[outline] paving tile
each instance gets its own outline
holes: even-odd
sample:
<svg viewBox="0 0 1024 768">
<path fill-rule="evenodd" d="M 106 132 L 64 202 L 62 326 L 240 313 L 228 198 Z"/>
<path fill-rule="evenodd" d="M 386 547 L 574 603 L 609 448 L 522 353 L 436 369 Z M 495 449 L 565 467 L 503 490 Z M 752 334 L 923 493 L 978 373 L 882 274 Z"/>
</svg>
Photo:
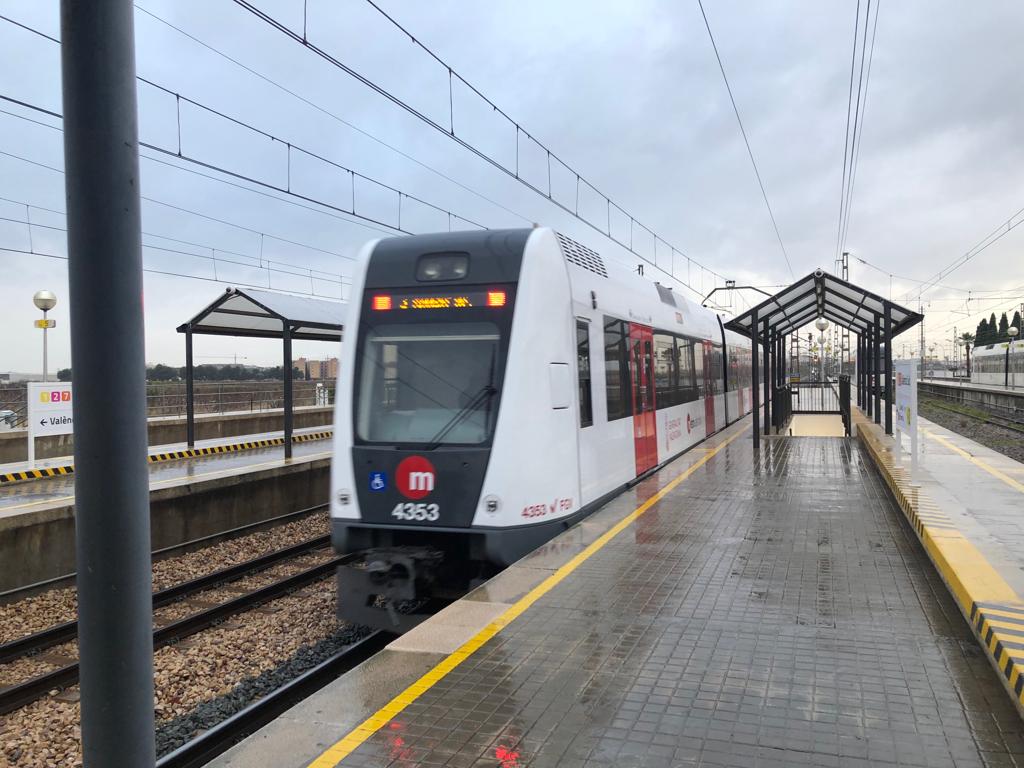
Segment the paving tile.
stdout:
<svg viewBox="0 0 1024 768">
<path fill-rule="evenodd" d="M 343 766 L 487 766 L 491 768 L 674 766 L 831 766 L 1024 766 L 1022 724 L 952 601 L 870 461 L 856 443 L 839 438 L 766 439 L 755 461 L 748 437 L 734 441 L 351 754 Z M 637 488 L 640 495 L 654 492 L 679 472 L 670 467 Z"/>
</svg>

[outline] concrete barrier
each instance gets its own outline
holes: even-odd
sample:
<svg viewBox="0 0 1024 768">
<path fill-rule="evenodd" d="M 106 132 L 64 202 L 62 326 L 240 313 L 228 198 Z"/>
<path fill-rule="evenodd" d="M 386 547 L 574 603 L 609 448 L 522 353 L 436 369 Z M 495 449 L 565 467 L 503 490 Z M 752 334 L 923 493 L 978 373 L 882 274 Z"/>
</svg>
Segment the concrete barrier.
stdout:
<svg viewBox="0 0 1024 768">
<path fill-rule="evenodd" d="M 271 410 L 220 414 L 201 414 L 196 416 L 196 440 L 203 440 L 254 434 L 283 430 L 283 410 Z M 183 442 L 186 438 L 186 417 L 155 417 L 148 420 L 149 446 L 157 446 Z M 27 430 L 21 429 L 0 432 L 0 464 L 27 461 Z M 73 451 L 73 435 L 59 435 L 36 438 L 36 458 L 41 459 L 72 455 Z M 333 407 L 307 406 L 294 408 L 294 429 L 331 424 L 333 417 Z"/>
<path fill-rule="evenodd" d="M 168 547 L 327 502 L 329 495 L 329 457 L 309 458 L 300 457 L 287 464 L 198 481 L 186 480 L 150 491 L 152 550 Z M 0 513 L 0 592 L 75 572 L 75 532 L 73 503 L 56 501 L 32 510 Z"/>
</svg>

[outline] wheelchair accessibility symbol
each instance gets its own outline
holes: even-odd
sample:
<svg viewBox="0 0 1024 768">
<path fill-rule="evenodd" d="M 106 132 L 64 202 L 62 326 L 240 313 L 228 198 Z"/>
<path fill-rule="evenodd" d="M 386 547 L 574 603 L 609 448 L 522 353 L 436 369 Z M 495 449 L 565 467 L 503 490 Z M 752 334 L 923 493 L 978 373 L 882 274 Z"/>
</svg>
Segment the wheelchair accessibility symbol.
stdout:
<svg viewBox="0 0 1024 768">
<path fill-rule="evenodd" d="M 384 491 L 387 486 L 387 480 L 385 472 L 371 472 L 369 479 L 369 489 L 374 492 Z"/>
</svg>

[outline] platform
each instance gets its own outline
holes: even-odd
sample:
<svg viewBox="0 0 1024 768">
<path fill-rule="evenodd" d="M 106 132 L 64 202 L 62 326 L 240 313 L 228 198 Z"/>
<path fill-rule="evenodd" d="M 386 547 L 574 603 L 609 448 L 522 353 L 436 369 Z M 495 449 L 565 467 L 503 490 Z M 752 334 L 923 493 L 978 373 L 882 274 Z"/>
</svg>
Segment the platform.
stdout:
<svg viewBox="0 0 1024 768">
<path fill-rule="evenodd" d="M 198 479 L 218 473 L 246 470 L 283 456 L 283 431 L 240 437 L 230 437 L 198 441 L 190 452 L 186 443 L 151 447 L 149 468 L 151 490 L 185 479 Z M 28 508 L 39 503 L 74 500 L 73 457 L 60 457 L 36 463 L 38 467 L 65 470 L 55 471 L 52 476 L 11 483 L 0 483 L 0 513 Z M 329 438 L 332 434 L 329 428 L 314 427 L 294 431 L 293 456 L 297 458 L 330 450 Z M 27 470 L 27 463 L 0 465 L 0 475 L 16 475 Z"/>
<path fill-rule="evenodd" d="M 210 764 L 219 768 L 443 765 L 458 768 L 566 768 L 686 766 L 1024 766 L 1024 731 L 1019 715 L 862 441 L 844 438 L 797 437 L 766 440 L 754 457 L 747 418 L 693 450 L 471 594 L 390 645 L 386 651 L 305 701 Z"/>
<path fill-rule="evenodd" d="M 150 525 L 153 550 L 167 548 L 302 509 L 327 503 L 331 448 L 330 440 L 323 438 L 295 443 L 292 459 L 284 459 L 281 445 L 203 455 L 149 464 L 150 482 Z M 74 474 L 0 485 L 0 594 L 75 572 L 75 539 Z M 302 432 L 308 436 L 323 435 L 321 427 Z"/>
</svg>

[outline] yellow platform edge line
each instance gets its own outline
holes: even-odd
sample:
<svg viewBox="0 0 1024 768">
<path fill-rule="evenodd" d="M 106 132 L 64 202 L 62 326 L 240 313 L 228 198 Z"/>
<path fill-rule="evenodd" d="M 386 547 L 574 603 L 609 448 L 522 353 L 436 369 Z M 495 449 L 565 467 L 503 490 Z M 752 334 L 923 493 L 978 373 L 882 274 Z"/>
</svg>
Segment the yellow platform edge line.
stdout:
<svg viewBox="0 0 1024 768">
<path fill-rule="evenodd" d="M 709 450 L 694 463 L 544 580 L 468 640 L 372 715 L 309 763 L 307 768 L 333 768 L 384 726 L 492 638 L 577 569 L 583 563 L 602 548 L 738 437 L 745 434 L 747 430 L 739 430 L 716 447 Z"/>
<path fill-rule="evenodd" d="M 936 509 L 934 502 L 917 486 L 910 483 L 906 472 L 893 472 L 897 467 L 890 448 L 883 444 L 879 427 L 869 422 L 859 410 L 852 410 L 858 437 L 875 463 L 929 556 L 979 643 L 985 651 L 1020 713 L 1024 716 L 1024 693 L 1018 684 L 1024 671 L 1024 660 L 1017 652 L 1004 648 L 999 641 L 1014 642 L 1014 638 L 999 632 L 1002 614 L 1024 611 L 1024 601 L 972 543 L 956 527 L 945 521 L 940 525 L 932 525 L 929 513 L 920 514 L 926 509 Z M 999 604 L 1001 608 L 978 607 L 989 603 Z"/>
<path fill-rule="evenodd" d="M 238 452 L 263 447 L 284 445 L 284 437 L 276 437 L 253 442 L 245 442 L 167 452 L 147 455 L 147 463 L 151 464 L 222 453 Z M 74 473 L 74 465 L 63 465 L 61 466 L 0 474 L 0 485 L 8 483 L 19 482 Z M 333 437 L 333 430 L 293 436 L 293 443 L 329 439 Z"/>
</svg>

